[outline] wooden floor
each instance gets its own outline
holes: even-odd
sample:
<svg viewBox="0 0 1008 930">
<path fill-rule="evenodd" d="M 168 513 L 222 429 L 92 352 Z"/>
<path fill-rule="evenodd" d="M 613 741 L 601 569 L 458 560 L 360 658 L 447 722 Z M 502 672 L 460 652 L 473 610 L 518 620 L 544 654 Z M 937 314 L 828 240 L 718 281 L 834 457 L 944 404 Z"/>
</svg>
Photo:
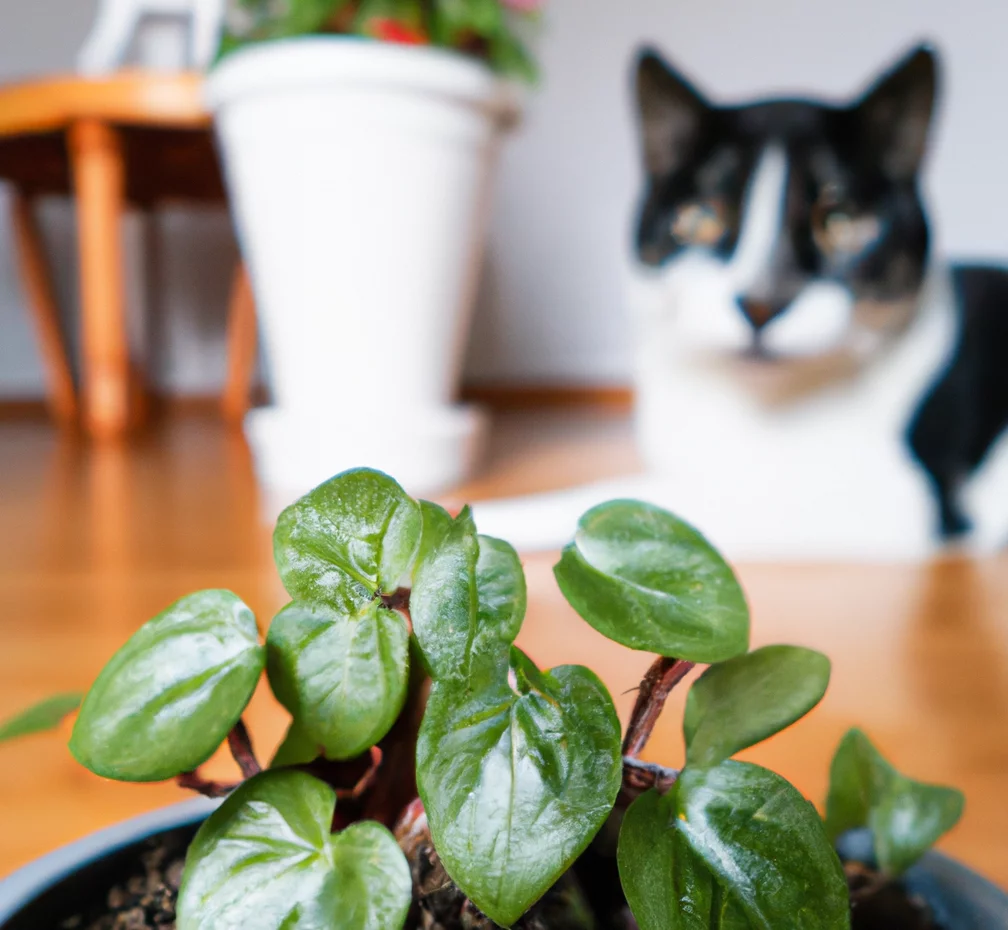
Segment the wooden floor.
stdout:
<svg viewBox="0 0 1008 930">
<path fill-rule="evenodd" d="M 268 526 L 263 525 L 248 451 L 240 436 L 207 419 L 177 422 L 128 446 L 90 446 L 61 438 L 43 424 L 0 423 L 0 717 L 53 691 L 86 687 L 114 650 L 148 617 L 188 591 L 211 586 L 232 588 L 247 600 L 264 625 L 285 600 L 271 563 Z M 943 845 L 946 850 L 1008 887 L 1008 560 L 953 562 L 905 566 L 739 566 L 754 612 L 754 643 L 793 642 L 820 648 L 834 658 L 833 682 L 826 700 L 810 718 L 749 755 L 787 775 L 816 802 L 822 800 L 831 751 L 846 727 L 861 723 L 899 766 L 912 775 L 959 785 L 969 800 L 963 824 Z M 96 779 L 72 762 L 62 738 L 43 736 L 0 748 L 0 874 L 89 831 L 183 797 L 174 786 L 122 786 Z M 495 496 L 636 469 L 627 423 L 618 414 L 507 414 L 494 429 L 494 449 L 485 473 L 452 498 Z M 582 624 L 562 601 L 551 578 L 552 557 L 527 558 L 531 602 L 521 643 L 544 666 L 570 662 L 589 664 L 605 678 L 625 719 L 648 657 L 613 646 Z M 285 715 L 263 688 L 248 714 L 261 754 L 269 754 L 285 727 Z M 661 723 L 647 755 L 673 765 L 682 757 L 679 727 L 680 694 Z M 228 759 L 212 763 L 220 778 L 230 772 Z"/>
</svg>

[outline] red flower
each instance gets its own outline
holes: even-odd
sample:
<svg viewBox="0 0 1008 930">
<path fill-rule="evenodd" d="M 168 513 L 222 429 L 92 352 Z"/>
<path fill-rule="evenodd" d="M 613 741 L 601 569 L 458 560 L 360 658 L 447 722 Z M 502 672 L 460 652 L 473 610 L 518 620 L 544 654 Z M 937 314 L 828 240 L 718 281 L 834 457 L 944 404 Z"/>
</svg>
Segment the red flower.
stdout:
<svg viewBox="0 0 1008 930">
<path fill-rule="evenodd" d="M 369 20 L 365 28 L 365 33 L 376 39 L 387 42 L 411 45 L 425 45 L 430 43 L 428 37 L 420 30 L 390 18 L 375 18 Z"/>
</svg>

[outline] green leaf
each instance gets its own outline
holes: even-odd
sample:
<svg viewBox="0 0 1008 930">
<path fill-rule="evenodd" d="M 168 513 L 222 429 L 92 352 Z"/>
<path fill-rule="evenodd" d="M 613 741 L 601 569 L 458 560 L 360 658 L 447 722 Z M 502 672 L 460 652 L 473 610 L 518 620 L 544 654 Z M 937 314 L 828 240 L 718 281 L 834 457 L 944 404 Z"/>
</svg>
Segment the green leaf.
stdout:
<svg viewBox="0 0 1008 930">
<path fill-rule="evenodd" d="M 875 840 L 876 853 L 880 867 L 887 873 L 900 874 L 910 867 L 945 834 L 960 821 L 965 805 L 965 798 L 961 792 L 952 788 L 921 783 L 898 775 L 880 799 L 869 820 Z"/>
<path fill-rule="evenodd" d="M 84 699 L 69 745 L 76 760 L 98 775 L 124 781 L 147 782 L 165 780 L 196 768 L 214 753 L 240 718 L 253 693 L 265 664 L 265 648 L 260 645 L 254 615 L 238 597 L 228 591 L 210 590 L 185 597 L 143 626 L 110 660 Z"/>
<path fill-rule="evenodd" d="M 489 59 L 492 66 L 498 73 L 530 83 L 535 83 L 539 77 L 539 70 L 535 60 L 522 40 L 507 30 L 503 30 L 491 39 L 489 47 Z"/>
<path fill-rule="evenodd" d="M 510 926 L 548 890 L 586 847 L 611 812 L 621 783 L 620 727 L 612 702 L 603 684 L 587 669 L 568 665 L 542 674 L 516 649 L 513 691 L 504 680 L 470 691 L 460 682 L 434 683 L 417 746 L 418 783 L 436 848 L 449 875 L 485 914 L 502 926 Z"/>
<path fill-rule="evenodd" d="M 379 594 L 392 594 L 411 569 L 421 533 L 420 508 L 393 479 L 377 471 L 360 469 L 342 473 L 304 496 L 280 515 L 274 535 L 274 556 L 283 584 L 294 600 L 312 604 L 322 604 L 351 614 Z"/>
<path fill-rule="evenodd" d="M 360 822 L 333 836 L 330 831 L 337 798 L 331 787 L 307 774 L 288 770 L 266 772 L 241 785 L 201 827 L 188 851 L 178 905 L 178 930 L 221 930 L 225 928 L 254 927 L 258 930 L 398 930 L 403 926 L 411 903 L 412 883 L 408 865 L 392 834 L 376 822 Z"/>
<path fill-rule="evenodd" d="M 475 631 L 478 608 L 476 601 L 475 574 L 479 553 L 479 544 L 469 508 L 465 508 L 455 521 L 437 505 L 425 501 L 421 503 L 423 528 L 419 553 L 414 570 L 410 603 L 413 632 L 424 666 L 433 678 L 465 677 L 468 654 Z"/>
<path fill-rule="evenodd" d="M 618 857 L 622 885 L 641 930 L 689 930 L 800 927 L 804 930 L 848 930 L 849 910 L 847 887 L 840 864 L 812 806 L 784 779 L 758 766 L 729 761 L 709 769 L 685 768 L 673 790 L 663 796 L 654 791 L 644 794 L 627 810 L 620 833 Z"/>
<path fill-rule="evenodd" d="M 406 702 L 409 674 L 409 633 L 403 617 L 372 600 L 353 613 L 322 606 L 314 607 L 297 603 L 289 604 L 272 620 L 267 640 L 267 671 L 274 694 L 297 720 L 302 731 L 324 749 L 327 758 L 342 760 L 356 757 L 380 741 L 392 727 Z"/>
<path fill-rule="evenodd" d="M 675 804 L 673 795 L 663 796 L 653 789 L 640 796 L 625 813 L 619 838 L 618 863 L 622 886 L 640 930 L 746 930 L 751 926 L 738 902 L 717 883 L 709 870 L 690 848 L 684 836 L 675 826 Z"/>
<path fill-rule="evenodd" d="M 798 647 L 781 645 L 766 647 L 710 667 L 693 685 L 687 699 L 684 720 L 684 730 L 688 763 L 703 766 L 714 765 L 788 727 L 806 714 L 822 700 L 829 682 L 830 663 L 827 657 L 815 651 Z"/>
<path fill-rule="evenodd" d="M 482 535 L 478 537 L 479 552 L 475 575 L 475 586 L 477 594 L 477 613 L 465 668 L 470 686 L 477 686 L 480 681 L 495 679 L 513 656 L 512 644 L 521 630 L 527 606 L 526 581 L 520 560 L 515 550 L 506 542 Z"/>
<path fill-rule="evenodd" d="M 897 772 L 880 754 L 861 730 L 853 729 L 841 740 L 831 766 L 829 793 L 826 808 L 826 830 L 833 840 L 848 830 L 867 826 L 872 830 L 879 867 L 886 873 L 897 875 L 909 868 L 942 836 L 954 827 L 961 817 L 966 802 L 962 793 L 954 789 L 915 781 Z"/>
<path fill-rule="evenodd" d="M 229 51 L 238 46 L 252 42 L 285 38 L 316 33 L 341 8 L 350 0 L 288 0 L 284 3 L 278 4 L 269 0 L 239 0 L 231 4 L 226 21 L 226 30 L 222 42 L 222 51 Z"/>
<path fill-rule="evenodd" d="M 827 798 L 825 824 L 827 832 L 834 842 L 842 834 L 850 830 L 867 826 L 874 799 L 883 793 L 894 771 L 875 749 L 863 732 L 858 729 L 850 729 L 840 741 L 831 764 L 829 793 Z"/>
<path fill-rule="evenodd" d="M 554 574 L 565 598 L 590 625 L 609 638 L 631 648 L 703 663 L 719 662 L 748 651 L 749 615 L 745 597 L 732 571 L 717 552 L 696 530 L 664 510 L 636 501 L 616 501 L 596 507 L 582 517 L 574 543 L 565 550 Z"/>
<path fill-rule="evenodd" d="M 436 15 L 442 26 L 455 40 L 459 33 L 467 32 L 483 37 L 493 36 L 500 32 L 505 26 L 504 12 L 499 0 L 438 0 L 434 5 Z"/>
<path fill-rule="evenodd" d="M 322 747 L 302 728 L 296 719 L 290 725 L 284 738 L 274 755 L 269 768 L 274 769 L 308 764 L 319 758 L 323 753 Z"/>
<path fill-rule="evenodd" d="M 454 521 L 438 506 L 423 501 L 423 539 L 414 575 L 410 604 L 414 635 L 425 667 L 434 679 L 468 681 L 494 675 L 507 664 L 510 646 L 520 631 L 527 603 L 526 583 L 519 556 L 509 544 L 489 537 L 477 536 L 468 507 Z"/>
<path fill-rule="evenodd" d="M 674 798 L 651 790 L 640 796 L 625 813 L 620 831 L 617 857 L 622 887 L 640 930 L 709 930 L 713 881 L 709 871 L 692 854 L 682 834 L 674 828 Z"/>
<path fill-rule="evenodd" d="M 517 553 L 504 542 L 476 535 L 468 510 L 454 520 L 438 507 L 424 503 L 424 535 L 414 577 L 411 605 L 414 632 L 423 660 L 434 679 L 417 745 L 417 782 L 437 851 L 448 874 L 475 904 L 499 925 L 510 926 L 556 882 L 590 841 L 612 810 L 621 782 L 620 726 L 611 698 L 602 683 L 587 669 L 571 666 L 544 673 L 511 644 L 519 632 L 526 607 L 526 586 Z"/>
<path fill-rule="evenodd" d="M 753 926 L 762 930 L 778 930 L 782 927 L 800 927 L 804 930 L 846 930 L 849 926 L 849 901 L 846 881 L 838 858 L 813 806 L 783 778 L 759 766 L 728 760 L 711 769 L 684 768 L 670 797 L 675 807 L 668 818 L 726 891 L 736 898 Z"/>
<path fill-rule="evenodd" d="M 78 693 L 69 693 L 49 697 L 0 724 L 0 743 L 56 729 L 64 719 L 78 708 L 83 696 Z"/>
</svg>

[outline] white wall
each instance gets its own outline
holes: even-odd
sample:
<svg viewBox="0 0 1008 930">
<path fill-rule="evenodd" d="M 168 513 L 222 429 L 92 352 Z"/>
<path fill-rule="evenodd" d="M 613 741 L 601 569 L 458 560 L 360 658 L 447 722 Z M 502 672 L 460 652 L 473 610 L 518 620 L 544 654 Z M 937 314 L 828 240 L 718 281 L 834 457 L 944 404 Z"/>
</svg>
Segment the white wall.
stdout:
<svg viewBox="0 0 1008 930">
<path fill-rule="evenodd" d="M 951 253 L 1008 257 L 1008 182 L 1008 119 L 1002 115 L 1008 68 L 1003 39 L 1008 29 L 1008 7 L 1000 0 L 846 0 L 682 0 L 551 0 L 548 29 L 543 41 L 544 84 L 531 102 L 524 128 L 505 154 L 482 304 L 477 315 L 469 371 L 478 380 L 622 381 L 628 378 L 630 356 L 620 281 L 638 173 L 627 94 L 627 68 L 634 46 L 644 40 L 658 44 L 718 99 L 731 100 L 770 92 L 851 93 L 913 39 L 932 37 L 945 58 L 945 108 L 928 178 L 942 246 Z M 158 267 L 153 289 L 161 296 L 152 323 L 165 349 L 154 362 L 156 382 L 177 391 L 212 391 L 221 378 L 224 301 L 234 253 L 226 220 L 219 213 L 165 217 L 157 223 Z M 69 67 L 92 14 L 95 0 L 0 0 L 0 78 Z M 0 395 L 32 395 L 42 391 L 41 374 L 10 260 L 8 233 L 0 220 Z M 46 231 L 55 258 L 61 295 L 73 316 L 73 220 L 67 207 L 46 207 Z"/>
</svg>

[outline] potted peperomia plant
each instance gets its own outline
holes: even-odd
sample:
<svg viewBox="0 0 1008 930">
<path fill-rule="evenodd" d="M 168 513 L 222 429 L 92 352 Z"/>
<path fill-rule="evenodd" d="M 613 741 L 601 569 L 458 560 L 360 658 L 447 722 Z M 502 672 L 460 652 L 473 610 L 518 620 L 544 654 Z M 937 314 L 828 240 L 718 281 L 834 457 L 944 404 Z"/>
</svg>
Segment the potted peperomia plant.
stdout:
<svg viewBox="0 0 1008 930">
<path fill-rule="evenodd" d="M 273 396 L 272 406 L 251 412 L 245 423 L 261 480 L 277 495 L 299 495 L 339 469 L 360 462 L 358 417 L 334 411 L 325 396 L 335 385 L 352 392 L 365 383 L 375 426 L 395 432 L 396 442 L 375 443 L 368 456 L 374 464 L 396 474 L 409 490 L 424 494 L 460 482 L 478 454 L 484 421 L 477 410 L 457 405 L 464 350 L 481 267 L 497 157 L 504 136 L 519 114 L 515 84 L 535 76 L 534 61 L 522 38 L 536 18 L 538 2 L 512 0 L 234 0 L 220 60 L 207 77 L 207 98 L 214 115 L 240 246 L 251 275 Z M 391 336 L 409 351 L 409 363 L 394 376 L 375 378 L 373 353 Z"/>
<path fill-rule="evenodd" d="M 953 789 L 918 783 L 894 771 L 858 729 L 845 736 L 834 758 L 824 820 L 784 777 L 733 756 L 798 721 L 823 698 L 831 674 L 828 658 L 810 649 L 781 645 L 749 651 L 749 611 L 731 568 L 697 531 L 668 512 L 634 501 L 615 501 L 586 513 L 554 572 L 563 596 L 592 627 L 619 644 L 659 654 L 643 681 L 625 733 L 602 680 L 582 666 L 542 670 L 515 645 L 527 604 L 520 557 L 506 542 L 478 535 L 468 508 L 454 517 L 437 505 L 413 499 L 383 473 L 353 469 L 323 484 L 282 513 L 273 536 L 277 568 L 292 601 L 272 620 L 264 644 L 251 611 L 230 591 L 210 590 L 187 596 L 144 625 L 108 663 L 82 702 L 69 746 L 76 759 L 101 776 L 135 783 L 172 779 L 222 802 L 194 832 L 170 835 L 180 859 L 132 882 L 114 884 L 105 909 L 127 904 L 135 922 L 89 926 L 163 926 L 174 919 L 179 930 L 417 930 L 608 930 L 841 930 L 847 928 L 978 930 L 1008 925 L 1008 900 L 977 878 L 949 880 L 945 859 L 922 857 L 962 814 L 963 797 Z M 14 892 L 0 885 L 2 927 L 88 927 L 87 905 L 15 878 Z M 687 762 L 680 772 L 639 760 L 669 694 L 698 665 L 708 666 L 689 688 L 683 725 Z M 287 736 L 266 768 L 257 760 L 241 716 L 263 674 L 292 719 Z M 206 780 L 198 768 L 226 741 L 245 778 L 234 786 Z M 6 736 L 46 727 L 76 703 L 63 696 L 7 725 Z M 110 891 L 87 873 L 92 895 Z"/>
</svg>

